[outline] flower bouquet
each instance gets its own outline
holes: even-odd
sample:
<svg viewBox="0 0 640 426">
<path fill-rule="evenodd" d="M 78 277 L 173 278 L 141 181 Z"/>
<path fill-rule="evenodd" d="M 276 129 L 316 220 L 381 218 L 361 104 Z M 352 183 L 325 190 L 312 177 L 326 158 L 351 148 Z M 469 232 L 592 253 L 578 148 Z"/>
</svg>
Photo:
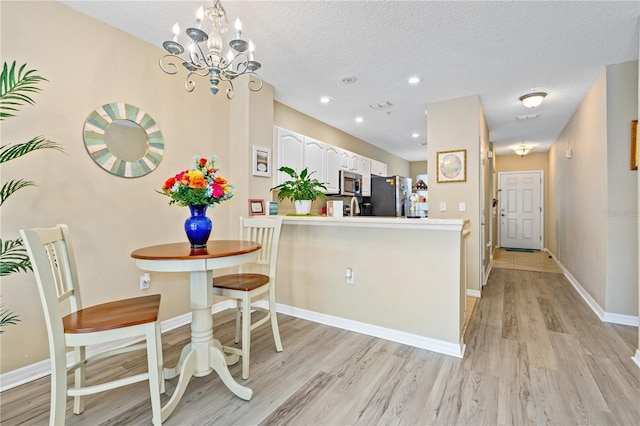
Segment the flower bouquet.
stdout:
<svg viewBox="0 0 640 426">
<path fill-rule="evenodd" d="M 194 164 L 190 169 L 182 171 L 166 180 L 158 192 L 171 198 L 169 205 L 189 206 L 192 216 L 185 221 L 185 230 L 193 248 L 205 247 L 212 229 L 212 222 L 206 215 L 207 207 L 216 205 L 233 197 L 235 187 L 224 178 L 218 174 L 219 169 L 215 167 L 216 155 L 210 160 L 204 157 L 194 156 Z"/>
</svg>

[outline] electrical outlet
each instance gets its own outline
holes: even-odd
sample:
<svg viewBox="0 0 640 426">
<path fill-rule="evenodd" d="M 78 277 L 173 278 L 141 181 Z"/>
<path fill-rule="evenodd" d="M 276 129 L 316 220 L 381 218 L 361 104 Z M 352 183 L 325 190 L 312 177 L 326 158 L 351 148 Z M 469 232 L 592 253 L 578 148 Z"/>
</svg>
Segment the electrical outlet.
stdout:
<svg viewBox="0 0 640 426">
<path fill-rule="evenodd" d="M 464 202 L 460 202 L 459 205 L 459 211 L 462 212 L 466 211 L 466 203 Z"/>
<path fill-rule="evenodd" d="M 354 284 L 354 274 L 352 268 L 347 268 L 345 276 L 346 282 L 348 284 Z"/>
<path fill-rule="evenodd" d="M 150 284 L 150 277 L 149 273 L 145 273 L 145 274 L 140 276 L 140 288 L 141 290 L 148 289 Z"/>
</svg>

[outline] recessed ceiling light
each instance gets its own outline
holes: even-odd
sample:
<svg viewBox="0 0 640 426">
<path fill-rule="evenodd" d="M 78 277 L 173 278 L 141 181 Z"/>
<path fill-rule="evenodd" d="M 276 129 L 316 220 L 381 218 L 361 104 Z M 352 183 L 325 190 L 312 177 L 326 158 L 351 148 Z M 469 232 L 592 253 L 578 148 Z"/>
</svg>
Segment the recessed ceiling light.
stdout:
<svg viewBox="0 0 640 426">
<path fill-rule="evenodd" d="M 321 102 L 326 104 L 327 103 L 328 103 L 332 101 L 332 98 L 328 96 L 324 96 L 320 98 L 320 100 Z"/>
<path fill-rule="evenodd" d="M 355 118 L 355 121 L 358 123 L 362 123 L 364 120 L 364 118 L 360 116 L 359 116 Z"/>
<path fill-rule="evenodd" d="M 408 83 L 413 85 L 417 84 L 421 81 L 420 77 L 414 76 L 413 76 L 408 79 Z"/>
<path fill-rule="evenodd" d="M 415 132 L 410 135 L 414 138 L 418 138 L 420 135 L 419 133 Z"/>
</svg>

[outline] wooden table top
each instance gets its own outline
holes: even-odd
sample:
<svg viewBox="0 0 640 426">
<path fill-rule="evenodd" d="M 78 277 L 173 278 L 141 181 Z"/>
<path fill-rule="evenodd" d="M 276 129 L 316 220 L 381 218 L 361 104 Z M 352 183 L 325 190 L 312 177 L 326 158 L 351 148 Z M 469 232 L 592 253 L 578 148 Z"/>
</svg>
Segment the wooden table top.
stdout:
<svg viewBox="0 0 640 426">
<path fill-rule="evenodd" d="M 191 248 L 190 243 L 186 242 L 164 244 L 146 247 L 135 250 L 131 253 L 131 257 L 136 259 L 155 260 L 184 260 L 205 259 L 234 256 L 254 252 L 261 248 L 260 244 L 251 241 L 235 240 L 212 240 L 207 243 L 207 247 L 201 248 Z"/>
</svg>

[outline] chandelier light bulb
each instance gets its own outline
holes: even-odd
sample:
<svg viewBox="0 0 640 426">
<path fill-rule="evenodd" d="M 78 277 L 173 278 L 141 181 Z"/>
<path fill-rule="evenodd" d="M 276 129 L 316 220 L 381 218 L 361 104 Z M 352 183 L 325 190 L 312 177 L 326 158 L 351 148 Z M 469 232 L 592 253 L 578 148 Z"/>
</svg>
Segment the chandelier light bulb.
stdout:
<svg viewBox="0 0 640 426">
<path fill-rule="evenodd" d="M 196 13 L 196 18 L 197 28 L 200 29 L 201 29 L 202 20 L 204 16 L 204 11 L 203 6 L 200 6 Z"/>
<path fill-rule="evenodd" d="M 239 17 L 238 17 L 235 22 L 235 27 L 237 34 L 237 38 L 240 39 L 241 39 L 242 25 Z"/>
<path fill-rule="evenodd" d="M 249 60 L 252 61 L 254 60 L 255 46 L 250 38 L 249 43 Z"/>
<path fill-rule="evenodd" d="M 175 42 L 177 42 L 178 36 L 180 32 L 180 28 L 178 23 L 176 22 L 173 27 L 172 30 L 173 38 L 171 39 Z"/>
</svg>

